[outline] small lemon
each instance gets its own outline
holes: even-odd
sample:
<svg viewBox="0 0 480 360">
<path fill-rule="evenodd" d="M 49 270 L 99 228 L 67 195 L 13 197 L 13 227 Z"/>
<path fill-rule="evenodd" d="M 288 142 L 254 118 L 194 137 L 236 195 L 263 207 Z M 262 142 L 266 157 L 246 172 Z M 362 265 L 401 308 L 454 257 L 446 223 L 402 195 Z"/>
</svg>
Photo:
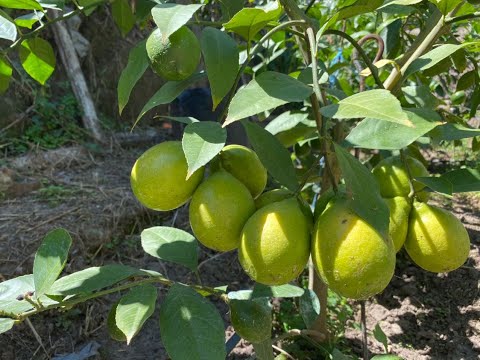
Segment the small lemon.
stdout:
<svg viewBox="0 0 480 360">
<path fill-rule="evenodd" d="M 227 251 L 232 250 L 238 247 L 240 241 L 242 228 L 248 219 L 255 211 L 255 205 L 252 196 L 245 186 L 228 172 L 222 170 L 213 174 L 202 183 L 195 192 L 191 201 L 189 211 L 190 223 L 193 233 L 200 242 L 207 247 L 219 251 Z"/>
<path fill-rule="evenodd" d="M 410 187 L 408 173 L 400 157 L 401 156 L 392 156 L 381 161 L 373 168 L 372 172 L 379 185 L 382 197 L 387 198 L 392 198 L 398 196 L 408 196 L 410 192 Z M 428 171 L 420 161 L 410 156 L 406 156 L 406 162 L 410 171 L 412 178 L 419 177 L 428 177 L 429 175 Z M 421 191 L 426 186 L 414 180 L 413 181 L 413 186 L 419 200 L 424 201 L 428 200 L 429 194 L 425 191 Z"/>
<path fill-rule="evenodd" d="M 242 182 L 249 190 L 254 198 L 258 197 L 264 190 L 267 182 L 267 171 L 254 151 L 242 145 L 227 145 L 222 150 L 219 155 L 220 166 Z"/>
<path fill-rule="evenodd" d="M 198 170 L 187 180 L 187 163 L 183 151 L 181 143 L 177 141 L 166 141 L 149 149 L 138 158 L 133 167 L 131 173 L 131 186 L 135 196 L 143 205 L 153 210 L 164 211 L 175 209 L 182 205 L 188 201 L 203 178 L 204 174 L 204 169 L 203 167 Z"/>
<path fill-rule="evenodd" d="M 239 261 L 243 268 L 253 280 L 266 285 L 279 285 L 287 283 L 296 278 L 304 269 L 309 257 L 310 249 L 310 233 L 311 221 L 303 213 L 300 206 L 295 198 L 291 198 L 269 204 L 256 211 L 248 220 L 243 229 L 239 249 Z"/>
<path fill-rule="evenodd" d="M 410 216 L 409 227 L 406 241 L 404 246 L 407 252 L 414 262 L 425 270 L 438 273 L 443 272 L 448 272 L 459 268 L 468 258 L 470 247 L 470 241 L 468 233 L 462 223 L 453 214 L 446 210 L 425 203 L 415 202 Z"/>
<path fill-rule="evenodd" d="M 384 199 L 388 206 L 390 211 L 389 235 L 393 241 L 396 252 L 398 252 L 402 247 L 406 239 L 408 228 L 408 223 L 409 215 L 411 207 L 409 202 L 407 198 L 403 197 L 396 197 Z"/>
<path fill-rule="evenodd" d="M 350 209 L 348 199 L 338 196 L 331 200 L 316 222 L 313 233 L 312 256 L 313 263 L 324 282 L 340 295 L 354 299 L 365 299 L 380 292 L 387 286 L 393 275 L 395 266 L 395 252 L 393 244 L 390 238 L 385 239 L 372 227 Z"/>
</svg>

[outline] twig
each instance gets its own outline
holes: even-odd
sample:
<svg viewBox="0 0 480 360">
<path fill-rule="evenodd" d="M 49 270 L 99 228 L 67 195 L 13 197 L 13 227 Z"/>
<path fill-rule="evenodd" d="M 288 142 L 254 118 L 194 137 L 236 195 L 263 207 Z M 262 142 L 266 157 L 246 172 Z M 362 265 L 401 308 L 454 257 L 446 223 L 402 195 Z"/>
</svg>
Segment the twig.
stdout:
<svg viewBox="0 0 480 360">
<path fill-rule="evenodd" d="M 368 343 L 367 332 L 366 319 L 366 315 L 365 300 L 361 300 L 360 302 L 361 308 L 361 314 L 362 334 L 363 355 L 364 360 L 368 360 L 369 358 Z"/>
<path fill-rule="evenodd" d="M 228 251 L 226 252 L 222 252 L 215 254 L 217 255 L 212 256 L 207 259 L 203 261 L 197 266 L 197 270 L 201 270 L 199 269 L 205 265 L 205 264 L 218 258 L 226 254 L 232 253 L 230 252 L 232 251 Z"/>
<path fill-rule="evenodd" d="M 35 104 L 34 104 L 29 107 L 17 117 L 18 118 L 6 126 L 4 128 L 0 129 L 0 133 L 4 132 L 10 128 L 23 121 L 28 114 L 35 108 Z"/>
<path fill-rule="evenodd" d="M 480 11 L 478 11 L 473 13 L 459 16 L 455 17 L 449 17 L 445 18 L 445 22 L 446 24 L 450 24 L 461 21 L 480 17 Z"/>
<path fill-rule="evenodd" d="M 284 350 L 277 346 L 272 344 L 272 348 L 284 355 L 288 358 L 293 360 L 297 360 L 294 357 Z"/>
<path fill-rule="evenodd" d="M 48 219 L 44 221 L 39 223 L 33 227 L 30 228 L 26 231 L 31 231 L 36 229 L 46 224 L 54 221 L 62 217 L 78 210 L 82 207 L 80 206 L 75 208 L 74 208 L 62 213 Z"/>
<path fill-rule="evenodd" d="M 40 336 L 29 319 L 26 319 L 26 321 L 31 330 L 34 335 L 35 338 L 47 356 L 48 358 L 49 356 L 49 355 L 46 349 L 43 344 L 42 340 Z"/>
<path fill-rule="evenodd" d="M 374 40 L 377 44 L 378 50 L 377 48 L 377 53 L 373 62 L 373 65 L 382 58 L 385 46 L 383 39 L 379 35 L 375 34 L 368 34 L 359 40 L 358 43 L 361 46 L 369 40 Z M 362 66 L 358 60 L 358 56 L 359 52 L 355 48 L 352 54 L 352 58 L 353 62 L 359 73 L 362 71 Z M 365 78 L 360 74 L 360 92 L 363 92 L 365 89 Z"/>
</svg>

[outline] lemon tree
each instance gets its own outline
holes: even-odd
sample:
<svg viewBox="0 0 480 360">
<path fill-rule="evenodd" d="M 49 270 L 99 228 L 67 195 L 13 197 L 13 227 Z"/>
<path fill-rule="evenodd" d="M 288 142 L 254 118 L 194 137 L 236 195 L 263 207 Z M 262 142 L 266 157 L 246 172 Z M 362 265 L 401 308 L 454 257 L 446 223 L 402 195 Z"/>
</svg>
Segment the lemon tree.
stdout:
<svg viewBox="0 0 480 360">
<path fill-rule="evenodd" d="M 393 276 L 398 256 L 430 272 L 460 271 L 469 257 L 470 241 L 467 230 L 451 212 L 440 207 L 442 197 L 452 198 L 457 193 L 480 192 L 479 131 L 473 121 L 480 103 L 479 40 L 480 27 L 477 1 L 348 1 L 310 2 L 283 0 L 244 5 L 236 1 L 181 3 L 140 0 L 76 1 L 72 12 L 63 8 L 63 2 L 1 0 L 0 36 L 3 40 L 0 56 L 0 92 L 7 92 L 14 74 L 11 54 L 16 52 L 26 74 L 44 85 L 55 69 L 55 53 L 50 42 L 42 37 L 42 29 L 78 14 L 90 15 L 97 7 L 108 6 L 123 36 L 139 25 L 147 35 L 133 47 L 118 83 L 119 112 L 125 108 L 133 91 L 143 91 L 136 85 L 142 77 L 160 76 L 162 84 L 131 123 L 135 125 L 161 105 L 170 104 L 188 88 L 207 82 L 215 111 L 207 122 L 190 117 L 167 117 L 186 124 L 181 141 L 165 141 L 145 151 L 131 167 L 131 190 L 141 204 L 155 211 L 174 211 L 188 219 L 182 229 L 160 221 L 141 233 L 141 246 L 148 255 L 181 266 L 194 274 L 186 284 L 166 277 L 158 272 L 117 264 L 91 267 L 61 277 L 73 239 L 60 228 L 47 234 L 34 259 L 33 273 L 0 282 L 0 332 L 5 332 L 31 316 L 55 309 L 64 310 L 106 294 L 121 293 L 120 299 L 113 303 L 106 324 L 113 339 L 130 343 L 150 317 L 158 310 L 161 341 L 173 360 L 225 359 L 235 337 L 225 343 L 225 320 L 211 301 L 226 303 L 235 333 L 253 344 L 257 358 L 273 360 L 272 340 L 300 333 L 311 337 L 319 352 L 314 358 L 346 358 L 331 336 L 326 318 L 328 288 L 343 297 L 364 301 L 384 291 Z M 201 284 L 199 258 L 209 253 L 234 251 L 252 286 L 238 290 L 238 284 Z M 272 333 L 277 301 L 271 298 L 294 298 L 303 322 L 297 332 Z M 432 165 L 441 151 L 453 146 L 462 146 L 462 164 L 447 171 Z M 250 145 L 226 144 L 227 132 L 242 126 Z M 45 11 L 56 7 L 60 14 L 53 22 Z M 470 29 L 460 38 L 454 35 L 467 21 Z M 167 294 L 158 297 L 159 285 Z"/>
</svg>

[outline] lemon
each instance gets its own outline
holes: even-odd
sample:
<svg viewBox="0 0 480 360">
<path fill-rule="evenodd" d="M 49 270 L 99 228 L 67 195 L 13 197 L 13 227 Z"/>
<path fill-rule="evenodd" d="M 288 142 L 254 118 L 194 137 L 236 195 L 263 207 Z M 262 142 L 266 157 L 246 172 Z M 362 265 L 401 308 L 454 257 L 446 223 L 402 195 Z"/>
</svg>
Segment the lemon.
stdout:
<svg viewBox="0 0 480 360">
<path fill-rule="evenodd" d="M 469 236 L 464 226 L 453 214 L 446 210 L 430 205 L 423 203 L 415 202 L 411 213 L 407 238 L 404 246 L 407 252 L 414 262 L 425 270 L 433 272 L 448 272 L 459 268 L 468 258 L 470 246 L 470 241 Z"/>
<path fill-rule="evenodd" d="M 243 183 L 249 190 L 254 198 L 258 197 L 264 190 L 267 182 L 267 171 L 254 151 L 244 146 L 232 144 L 234 145 L 228 145 L 223 148 L 218 157 L 220 167 L 227 171 Z"/>
<path fill-rule="evenodd" d="M 381 161 L 373 168 L 372 172 L 379 185 L 382 197 L 387 198 L 392 198 L 398 196 L 408 196 L 410 192 L 410 187 L 408 173 L 400 157 L 398 156 L 392 156 Z M 429 176 L 428 170 L 425 167 L 420 161 L 412 157 L 406 156 L 406 162 L 410 171 L 412 178 L 419 177 L 425 177 Z M 413 181 L 413 186 L 419 200 L 426 201 L 429 195 L 426 191 L 420 191 L 426 186 L 414 180 Z"/>
<path fill-rule="evenodd" d="M 309 257 L 310 249 L 310 232 L 311 222 L 303 213 L 300 206 L 295 198 L 291 198 L 269 204 L 256 211 L 248 220 L 243 229 L 238 253 L 241 266 L 253 280 L 266 285 L 279 285 L 287 283 L 296 278 L 304 269 Z"/>
<path fill-rule="evenodd" d="M 312 254 L 313 263 L 323 281 L 330 286 L 332 290 L 343 296 L 355 299 L 365 299 L 380 292 L 387 286 L 393 275 L 395 266 L 395 252 L 393 244 L 390 238 L 385 239 L 372 227 L 353 212 L 349 207 L 348 199 L 338 196 L 329 203 L 316 222 L 313 233 Z"/>
<path fill-rule="evenodd" d="M 156 29 L 151 33 L 146 42 L 146 48 L 148 57 L 153 71 L 164 79 L 172 81 L 178 81 L 186 79 L 193 74 L 197 67 L 200 59 L 200 45 L 194 33 L 187 26 L 183 26 L 168 38 L 164 39 L 159 28 Z"/>
<path fill-rule="evenodd" d="M 282 188 L 280 189 L 275 189 L 262 193 L 255 201 L 256 208 L 259 209 L 269 204 L 280 201 L 290 198 L 294 198 L 295 197 L 294 193 L 286 189 Z M 313 217 L 312 211 L 310 207 L 306 201 L 302 198 L 298 196 L 297 200 L 304 215 L 313 223 Z"/>
<path fill-rule="evenodd" d="M 389 207 L 390 212 L 389 235 L 393 241 L 396 252 L 398 252 L 402 247 L 406 239 L 408 228 L 408 222 L 410 210 L 411 206 L 407 198 L 403 197 L 396 197 L 384 199 Z"/>
<path fill-rule="evenodd" d="M 175 209 L 182 205 L 188 201 L 203 178 L 204 174 L 204 168 L 199 168 L 187 181 L 187 164 L 182 147 L 181 143 L 177 141 L 168 141 L 157 145 L 149 149 L 138 158 L 133 167 L 131 173 L 131 186 L 135 196 L 143 205 L 153 210 L 164 211 Z"/>
<path fill-rule="evenodd" d="M 191 201 L 189 211 L 190 223 L 193 233 L 200 242 L 207 247 L 219 251 L 227 251 L 232 250 L 238 247 L 240 241 L 242 228 L 248 219 L 255 211 L 255 207 L 253 199 L 247 188 L 238 180 L 227 172 L 222 170 L 213 174 L 200 185 L 194 194 Z"/>
</svg>

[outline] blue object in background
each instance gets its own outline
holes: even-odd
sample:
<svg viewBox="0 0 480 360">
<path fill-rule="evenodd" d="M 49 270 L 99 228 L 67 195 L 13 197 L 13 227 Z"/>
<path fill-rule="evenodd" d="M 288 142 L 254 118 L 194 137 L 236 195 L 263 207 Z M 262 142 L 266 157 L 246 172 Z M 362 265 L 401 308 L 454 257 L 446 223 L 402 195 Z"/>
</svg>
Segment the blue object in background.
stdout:
<svg viewBox="0 0 480 360">
<path fill-rule="evenodd" d="M 337 53 L 331 62 L 331 65 L 335 65 L 335 64 L 343 62 L 345 60 L 343 56 L 343 50 L 342 48 L 338 48 L 337 51 Z M 336 82 L 337 82 L 337 78 L 339 71 L 339 69 L 329 76 L 329 83 L 331 87 L 335 86 Z"/>
</svg>

